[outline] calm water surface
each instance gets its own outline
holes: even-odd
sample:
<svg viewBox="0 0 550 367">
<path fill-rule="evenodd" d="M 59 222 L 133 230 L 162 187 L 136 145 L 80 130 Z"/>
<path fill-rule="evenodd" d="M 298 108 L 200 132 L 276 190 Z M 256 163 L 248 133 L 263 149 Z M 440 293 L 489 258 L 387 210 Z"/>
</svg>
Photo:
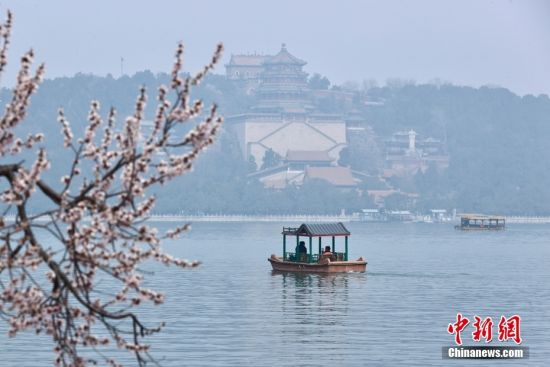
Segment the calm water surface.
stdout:
<svg viewBox="0 0 550 367">
<path fill-rule="evenodd" d="M 168 293 L 164 306 L 145 308 L 143 316 L 148 322 L 168 321 L 164 332 L 152 338 L 154 353 L 163 366 L 413 366 L 463 365 L 467 366 L 508 365 L 544 366 L 550 363 L 550 225 L 512 225 L 504 232 L 457 232 L 451 225 L 427 224 L 349 224 L 351 258 L 365 256 L 369 262 L 366 274 L 313 275 L 272 273 L 267 259 L 271 253 L 281 253 L 281 223 L 196 223 L 188 237 L 166 245 L 172 254 L 190 259 L 200 259 L 205 263 L 195 271 L 159 267 L 149 284 Z M 451 345 L 454 339 L 446 330 L 448 324 L 454 321 L 457 311 L 472 319 L 474 315 L 491 316 L 497 323 L 500 315 L 520 314 L 524 346 L 530 347 L 530 359 L 521 361 L 454 361 L 441 359 L 441 347 Z M 12 340 L 5 336 L 6 328 L 0 323 L 0 366 L 51 366 L 51 346 L 45 337 L 37 338 L 28 332 Z M 469 325 L 463 335 L 464 344 L 473 344 L 470 334 L 473 329 Z M 118 359 L 128 365 L 135 365 L 132 358 L 124 354 Z M 168 224 L 159 222 L 158 227 L 168 228 Z M 496 324 L 492 332 L 496 340 Z"/>
</svg>

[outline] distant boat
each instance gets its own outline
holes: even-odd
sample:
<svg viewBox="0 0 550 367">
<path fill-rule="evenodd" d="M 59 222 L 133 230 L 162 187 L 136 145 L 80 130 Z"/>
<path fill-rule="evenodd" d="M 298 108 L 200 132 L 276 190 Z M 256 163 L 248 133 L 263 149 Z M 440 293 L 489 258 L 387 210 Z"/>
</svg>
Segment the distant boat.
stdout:
<svg viewBox="0 0 550 367">
<path fill-rule="evenodd" d="M 361 257 L 356 260 L 348 260 L 348 239 L 351 234 L 341 222 L 336 223 L 325 223 L 303 224 L 299 227 L 295 228 L 289 227 L 283 227 L 283 256 L 276 256 L 274 253 L 268 260 L 271 264 L 273 269 L 278 271 L 297 272 L 331 273 L 342 272 L 365 272 L 366 268 L 367 262 Z M 287 236 L 296 237 L 296 246 L 294 252 L 287 252 Z M 336 237 L 344 237 L 344 252 L 336 252 Z M 313 253 L 313 239 L 318 237 L 318 250 L 316 254 Z M 331 246 L 323 246 L 322 238 L 331 237 Z M 308 239 L 309 250 L 305 245 L 305 241 L 300 241 L 300 236 Z"/>
<path fill-rule="evenodd" d="M 493 216 L 478 214 L 460 214 L 460 225 L 456 225 L 454 229 L 461 230 L 504 230 L 506 221 L 505 217 L 501 216 Z"/>
</svg>

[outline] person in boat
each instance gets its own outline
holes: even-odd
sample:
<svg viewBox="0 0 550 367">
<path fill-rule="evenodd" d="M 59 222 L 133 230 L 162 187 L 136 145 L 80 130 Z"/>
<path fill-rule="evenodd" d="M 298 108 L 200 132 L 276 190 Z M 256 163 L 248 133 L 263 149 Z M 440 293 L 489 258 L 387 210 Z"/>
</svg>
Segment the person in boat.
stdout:
<svg viewBox="0 0 550 367">
<path fill-rule="evenodd" d="M 325 248 L 322 254 L 322 256 L 328 258 L 332 258 L 332 254 L 330 246 L 325 246 Z"/>
<path fill-rule="evenodd" d="M 300 241 L 297 250 L 298 258 L 301 260 L 299 261 L 304 261 L 307 255 L 307 249 L 304 241 Z"/>
</svg>

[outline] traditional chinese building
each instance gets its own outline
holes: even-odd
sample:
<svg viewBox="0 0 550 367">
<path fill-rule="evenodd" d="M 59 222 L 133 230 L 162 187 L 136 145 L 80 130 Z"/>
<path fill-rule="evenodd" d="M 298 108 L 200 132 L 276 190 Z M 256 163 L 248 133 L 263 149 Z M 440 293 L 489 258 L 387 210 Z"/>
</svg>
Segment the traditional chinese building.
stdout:
<svg viewBox="0 0 550 367">
<path fill-rule="evenodd" d="M 263 63 L 264 70 L 261 74 L 261 80 L 257 94 L 259 101 L 258 105 L 254 107 L 254 110 L 276 112 L 282 112 L 292 114 L 302 114 L 312 110 L 310 91 L 307 85 L 307 74 L 302 69 L 306 62 L 297 58 L 289 53 L 283 43 L 279 53 L 274 56 L 267 58 Z"/>
<path fill-rule="evenodd" d="M 325 151 L 293 151 L 289 150 L 286 156 L 284 161 L 288 164 L 291 169 L 295 169 L 304 170 L 308 167 L 325 167 L 334 165 L 334 159 Z"/>
<path fill-rule="evenodd" d="M 292 55 L 283 43 L 281 50 L 275 56 L 247 56 L 243 60 L 242 56 L 234 56 L 226 67 L 228 78 L 240 82 L 249 78 L 257 83 L 254 93 L 258 102 L 246 113 L 228 117 L 227 121 L 237 134 L 243 155 L 248 160 L 252 156 L 258 167 L 262 166 L 262 162 L 266 152 L 270 149 L 281 157 L 292 157 L 294 151 L 302 154 L 321 154 L 330 162 L 338 162 L 340 150 L 346 146 L 346 124 L 340 115 L 321 113 L 314 108 L 313 96 L 307 85 L 307 74 L 302 70 L 306 62 Z M 285 178 L 273 178 L 280 186 L 283 181 L 288 182 L 294 175 L 295 164 L 291 168 L 291 173 L 282 174 Z M 305 167 L 302 167 L 300 176 L 305 172 Z"/>
<path fill-rule="evenodd" d="M 229 63 L 225 65 L 226 69 L 226 78 L 241 85 L 248 93 L 252 93 L 257 89 L 260 84 L 260 77 L 264 69 L 263 63 L 272 56 L 268 55 L 249 54 L 245 55 L 231 55 Z"/>
<path fill-rule="evenodd" d="M 354 177 L 352 170 L 348 167 L 342 167 L 334 165 L 331 159 L 325 158 L 324 152 L 308 152 L 307 155 L 318 155 L 318 157 L 299 157 L 298 159 L 286 158 L 280 165 L 255 172 L 249 177 L 256 177 L 266 187 L 280 189 L 284 188 L 290 185 L 300 186 L 309 180 L 322 180 L 338 188 L 345 189 L 351 189 L 355 188 L 360 180 Z M 301 154 L 304 152 L 296 152 Z"/>
<path fill-rule="evenodd" d="M 329 183 L 336 187 L 344 189 L 354 189 L 357 185 L 357 181 L 353 176 L 351 169 L 347 167 L 335 167 L 306 167 L 305 173 L 304 180 L 321 180 Z"/>
</svg>

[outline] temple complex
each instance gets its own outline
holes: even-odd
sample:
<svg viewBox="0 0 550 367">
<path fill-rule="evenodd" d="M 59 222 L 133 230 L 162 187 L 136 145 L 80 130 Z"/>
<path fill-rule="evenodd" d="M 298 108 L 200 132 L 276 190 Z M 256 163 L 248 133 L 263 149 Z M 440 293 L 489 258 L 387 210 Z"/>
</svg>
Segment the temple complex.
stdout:
<svg viewBox="0 0 550 367">
<path fill-rule="evenodd" d="M 227 117 L 228 125 L 236 132 L 243 155 L 247 160 L 253 159 L 260 168 L 266 152 L 271 150 L 281 157 L 280 169 L 268 169 L 257 174 L 261 182 L 270 187 L 282 187 L 291 182 L 302 182 L 305 177 L 309 157 L 324 157 L 314 165 L 327 167 L 327 172 L 340 167 L 336 167 L 340 151 L 347 145 L 346 123 L 340 115 L 322 113 L 315 108 L 313 94 L 307 83 L 307 73 L 302 70 L 306 62 L 292 55 L 283 43 L 280 51 L 275 56 L 257 55 L 233 55 L 226 67 L 227 77 L 246 86 L 255 95 L 257 102 L 247 113 Z M 300 156 L 305 159 L 292 160 L 296 156 Z"/>
<path fill-rule="evenodd" d="M 322 180 L 342 189 L 355 188 L 361 181 L 369 187 L 368 193 L 378 201 L 396 191 L 386 182 L 384 178 L 413 176 L 418 172 L 424 172 L 432 166 L 442 170 L 449 166 L 449 158 L 443 141 L 429 137 L 423 137 L 413 130 L 396 132 L 390 139 L 379 142 L 370 126 L 365 121 L 361 105 L 353 101 L 354 93 L 335 89 L 309 89 L 308 75 L 303 69 L 307 62 L 291 54 L 284 43 L 276 55 L 232 55 L 226 67 L 226 77 L 254 97 L 256 103 L 243 113 L 227 117 L 227 124 L 237 135 L 243 158 L 249 161 L 253 161 L 258 169 L 248 175 L 257 178 L 266 187 L 285 189 L 289 184 L 300 185 L 309 180 Z M 350 167 L 339 166 L 340 154 L 350 141 L 360 141 L 362 145 L 369 136 L 373 144 L 384 148 L 385 166 L 380 172 L 369 176 L 364 172 L 352 171 Z M 334 103 L 340 106 L 339 111 L 346 111 L 345 114 L 325 113 L 334 109 L 326 108 L 327 104 Z M 384 103 L 377 101 L 376 107 Z M 365 157 L 365 159 L 376 159 L 376 157 Z"/>
</svg>

